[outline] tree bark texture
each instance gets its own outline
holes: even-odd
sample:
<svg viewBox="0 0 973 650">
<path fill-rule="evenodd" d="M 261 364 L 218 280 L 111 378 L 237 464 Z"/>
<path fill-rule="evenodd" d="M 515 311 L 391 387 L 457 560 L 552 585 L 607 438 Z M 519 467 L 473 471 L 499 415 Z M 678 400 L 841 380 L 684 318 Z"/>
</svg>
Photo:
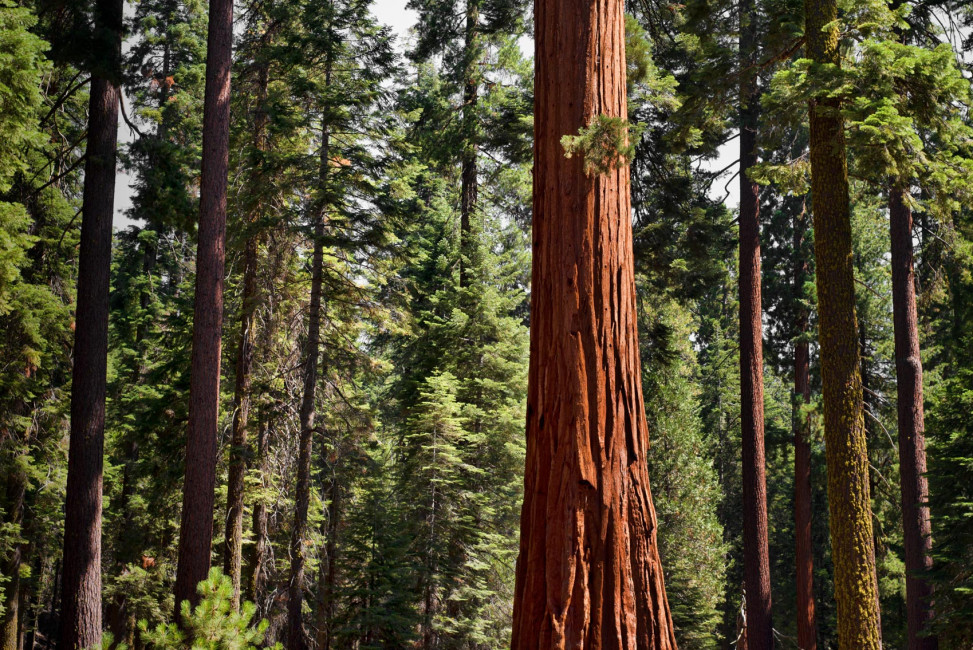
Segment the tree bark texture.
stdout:
<svg viewBox="0 0 973 650">
<path fill-rule="evenodd" d="M 756 74 L 748 71 L 756 62 L 756 18 L 753 0 L 741 0 L 738 7 L 740 24 L 740 186 L 739 231 L 739 292 L 742 479 L 745 602 L 747 650 L 770 650 L 773 646 L 772 605 L 769 557 L 764 433 L 764 398 L 762 330 L 761 259 L 759 215 L 759 187 L 748 175 L 748 170 L 757 163 L 757 136 L 759 99 Z"/>
<path fill-rule="evenodd" d="M 932 587 L 924 574 L 932 568 L 931 548 L 932 544 L 926 471 L 923 392 L 913 256 L 912 227 L 912 210 L 906 202 L 906 189 L 892 185 L 890 189 L 890 221 L 894 344 L 896 369 L 898 437 L 906 574 L 908 650 L 937 650 L 938 642 L 936 635 L 925 635 L 932 620 Z"/>
<path fill-rule="evenodd" d="M 210 567 L 212 542 L 221 354 L 221 332 L 223 313 L 223 290 L 230 106 L 230 77 L 232 53 L 233 0 L 210 0 L 204 104 L 199 226 L 198 230 L 188 433 L 187 438 L 185 478 L 175 592 L 176 619 L 179 620 L 180 603 L 188 599 L 194 606 L 198 601 L 197 584 L 206 578 Z"/>
<path fill-rule="evenodd" d="M 809 315 L 807 309 L 799 303 L 803 297 L 803 286 L 808 273 L 808 262 L 803 253 L 803 243 L 806 232 L 806 222 L 803 216 L 794 222 L 794 246 L 795 256 L 794 289 L 797 314 L 795 328 L 797 336 L 794 352 L 794 400 L 793 429 L 795 452 L 795 491 L 794 495 L 795 521 L 795 558 L 796 562 L 795 585 L 796 589 L 798 645 L 803 650 L 817 650 L 813 583 L 812 496 L 811 485 L 811 452 L 810 441 L 811 427 L 810 414 L 802 413 L 802 408 L 809 404 L 811 398 L 809 348 L 809 343 L 806 339 L 809 328 Z"/>
<path fill-rule="evenodd" d="M 256 317 L 258 298 L 258 279 L 259 235 L 255 230 L 262 206 L 258 200 L 248 211 L 249 215 L 246 226 L 248 230 L 243 257 L 244 266 L 242 299 L 234 391 L 234 409 L 231 440 L 229 478 L 227 488 L 227 513 L 225 537 L 224 573 L 231 578 L 234 590 L 233 607 L 238 610 L 240 605 L 242 563 L 244 496 L 247 465 L 247 432 L 251 403 L 252 370 L 254 357 Z M 257 110 L 254 123 L 253 145 L 258 152 L 266 148 L 265 137 L 267 114 L 265 105 L 269 76 L 267 64 L 263 63 L 258 71 L 257 92 Z M 259 187 L 261 173 L 258 161 L 253 172 L 252 184 Z"/>
<path fill-rule="evenodd" d="M 304 357 L 304 375 L 303 396 L 300 411 L 300 431 L 295 498 L 295 512 L 290 545 L 291 567 L 288 589 L 288 627 L 287 644 L 288 650 L 303 650 L 309 647 L 309 641 L 304 631 L 302 611 L 306 560 L 304 546 L 308 524 L 308 511 L 310 496 L 310 474 L 318 373 L 323 275 L 323 243 L 325 228 L 326 206 L 322 204 L 318 209 L 314 225 L 311 293 L 308 314 L 308 335 Z M 322 130 L 321 173 L 321 190 L 326 193 L 328 172 L 330 161 L 330 125 L 325 123 Z M 326 75 L 330 81 L 330 63 Z"/>
<path fill-rule="evenodd" d="M 831 539 L 840 648 L 851 650 L 881 650 L 867 450 L 856 314 L 847 163 L 843 125 L 837 99 L 821 98 L 810 101 L 810 152 L 820 344 Z M 808 57 L 818 66 L 840 64 L 837 0 L 807 0 L 805 4 L 805 29 Z"/>
<path fill-rule="evenodd" d="M 114 201 L 118 110 L 120 96 L 116 77 L 120 61 L 123 26 L 123 3 L 119 0 L 99 0 L 95 7 L 97 31 L 112 34 L 100 63 L 103 68 L 92 73 L 83 195 L 71 401 L 71 425 L 65 507 L 63 567 L 63 587 L 59 647 L 69 650 L 99 646 L 102 638 L 101 547 L 102 499 L 111 244 Z"/>
<path fill-rule="evenodd" d="M 648 431 L 642 396 L 635 308 L 629 169 L 623 166 L 602 174 L 587 176 L 581 157 L 566 158 L 560 138 L 590 124 L 599 114 L 627 118 L 624 7 L 622 0 L 538 0 L 535 6 L 536 90 L 535 112 L 531 358 L 527 410 L 527 452 L 519 559 L 517 563 L 512 642 L 514 650 L 583 648 L 593 650 L 613 648 L 665 650 L 677 647 L 656 542 L 657 521 L 650 493 L 647 467 Z"/>
</svg>

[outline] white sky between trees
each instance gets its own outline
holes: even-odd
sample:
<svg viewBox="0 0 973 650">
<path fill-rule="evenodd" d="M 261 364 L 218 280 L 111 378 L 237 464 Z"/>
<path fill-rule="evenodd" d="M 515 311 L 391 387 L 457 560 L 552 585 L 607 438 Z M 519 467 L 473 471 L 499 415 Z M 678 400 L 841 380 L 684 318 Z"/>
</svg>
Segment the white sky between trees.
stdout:
<svg viewBox="0 0 973 650">
<path fill-rule="evenodd" d="M 415 12 L 404 7 L 406 0 L 374 0 L 372 11 L 380 23 L 391 26 L 397 37 L 397 46 L 400 51 L 404 50 L 408 40 L 410 31 L 416 20 Z M 132 207 L 132 201 L 134 177 L 119 165 L 116 177 L 114 228 L 123 229 L 137 222 L 125 214 Z M 739 180 L 729 178 L 737 171 L 736 166 L 727 171 L 722 178 L 713 183 L 710 194 L 715 198 L 721 198 L 729 192 L 726 202 L 729 208 L 735 208 L 739 202 Z M 735 138 L 720 150 L 718 158 L 701 163 L 704 168 L 715 170 L 722 169 L 731 163 L 738 155 Z M 130 144 L 133 139 L 133 133 L 121 118 L 119 124 L 119 145 Z M 131 102 L 126 100 L 126 110 L 131 110 Z M 724 187 L 726 181 L 730 180 L 729 187 Z M 135 117 L 129 114 L 130 120 Z"/>
</svg>

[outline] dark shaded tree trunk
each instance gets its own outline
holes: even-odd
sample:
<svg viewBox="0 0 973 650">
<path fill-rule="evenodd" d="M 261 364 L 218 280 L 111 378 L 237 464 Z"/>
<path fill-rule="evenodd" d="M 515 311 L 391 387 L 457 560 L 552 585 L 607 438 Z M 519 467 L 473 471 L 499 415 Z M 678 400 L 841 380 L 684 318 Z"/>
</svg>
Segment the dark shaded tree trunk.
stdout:
<svg viewBox="0 0 973 650">
<path fill-rule="evenodd" d="M 9 555 L 3 558 L 2 574 L 8 581 L 2 586 L 3 592 L 2 602 L 3 610 L 0 633 L 0 649 L 5 650 L 19 650 L 22 621 L 27 612 L 20 608 L 22 595 L 21 568 L 25 558 L 26 544 L 16 542 L 11 549 Z M 23 471 L 15 470 L 6 477 L 5 495 L 2 505 L 7 519 L 6 523 L 13 526 L 22 526 L 27 482 L 27 476 Z"/>
<path fill-rule="evenodd" d="M 92 76 L 89 104 L 89 115 L 82 208 L 82 221 L 77 292 L 76 324 L 71 399 L 71 426 L 65 506 L 63 569 L 63 588 L 59 647 L 68 650 L 100 646 L 102 635 L 101 532 L 102 514 L 102 477 L 103 469 L 111 244 L 114 198 L 120 63 L 123 26 L 123 3 L 119 0 L 99 0 L 95 6 L 96 31 L 105 49 Z"/>
<path fill-rule="evenodd" d="M 875 650 L 881 649 L 868 463 L 856 315 L 847 164 L 843 126 L 837 99 L 821 97 L 810 102 L 810 150 L 817 287 L 831 539 L 838 624 L 838 638 L 842 649 Z M 807 0 L 805 4 L 806 55 L 817 64 L 840 65 L 837 0 Z"/>
<path fill-rule="evenodd" d="M 268 513 L 265 501 L 261 499 L 253 506 L 252 525 L 254 542 L 249 563 L 248 595 L 250 600 L 259 604 L 260 596 L 264 592 L 266 581 L 266 565 L 269 550 Z M 262 487 L 265 489 L 269 487 L 270 468 L 268 467 L 269 453 L 269 429 L 266 415 L 262 413 L 258 419 L 257 432 L 257 464 L 260 472 Z"/>
<path fill-rule="evenodd" d="M 233 0 L 210 0 L 204 104 L 201 180 L 192 348 L 189 417 L 186 453 L 186 464 L 175 593 L 175 616 L 178 621 L 181 601 L 188 600 L 194 605 L 198 602 L 197 584 L 207 577 L 211 561 L 221 354 L 221 332 L 223 313 L 223 288 L 230 105 L 230 77 L 232 53 Z"/>
<path fill-rule="evenodd" d="M 251 401 L 252 370 L 254 355 L 256 316 L 258 297 L 258 280 L 259 234 L 255 230 L 262 206 L 258 200 L 249 212 L 247 223 L 248 231 L 243 258 L 244 264 L 243 285 L 234 392 L 234 414 L 232 428 L 229 478 L 227 488 L 227 512 L 224 557 L 224 573 L 230 577 L 234 588 L 233 607 L 238 610 L 240 605 L 245 479 L 247 466 L 247 431 Z M 257 94 L 257 113 L 254 126 L 253 145 L 258 152 L 266 149 L 265 137 L 267 114 L 265 106 L 269 76 L 268 66 L 265 62 L 258 71 Z M 260 180 L 256 178 L 251 181 L 259 187 Z M 260 175 L 258 162 L 254 176 Z"/>
<path fill-rule="evenodd" d="M 327 482 L 326 498 L 328 502 L 327 518 L 323 525 L 323 532 L 325 539 L 325 556 L 320 563 L 320 574 L 317 604 L 317 650 L 331 650 L 332 644 L 334 617 L 335 591 L 337 568 L 338 534 L 341 511 L 341 487 L 338 480 L 338 472 L 337 463 L 341 461 L 340 451 L 335 447 L 335 458 Z M 337 447 L 337 435 L 334 443 Z"/>
<path fill-rule="evenodd" d="M 300 431 L 295 500 L 295 512 L 290 545 L 291 567 L 288 589 L 288 623 L 287 650 L 303 650 L 309 647 L 309 641 L 304 631 L 302 611 L 306 561 L 304 543 L 307 532 L 310 491 L 310 473 L 313 435 L 315 427 L 315 408 L 318 372 L 323 274 L 323 244 L 327 205 L 328 168 L 330 163 L 330 125 L 326 116 L 322 131 L 322 143 L 320 169 L 320 190 L 323 196 L 317 211 L 313 233 L 312 276 L 310 302 L 308 313 L 308 336 L 303 360 L 304 370 L 303 396 L 300 411 Z M 331 81 L 331 67 L 329 62 L 326 74 L 326 85 Z"/>
<path fill-rule="evenodd" d="M 759 213 L 759 187 L 748 175 L 749 169 L 757 163 L 757 138 L 759 98 L 756 74 L 749 70 L 756 62 L 756 19 L 753 0 L 741 0 L 739 4 L 741 81 L 739 97 L 740 105 L 740 144 L 739 293 L 742 478 L 745 598 L 747 649 L 752 650 L 768 650 L 773 647 L 772 604 L 770 580 L 764 431 L 764 402 L 761 283 L 761 259 Z"/>
<path fill-rule="evenodd" d="M 798 645 L 803 650 L 816 650 L 816 627 L 813 585 L 812 497 L 811 486 L 811 450 L 810 443 L 811 425 L 810 414 L 801 412 L 810 402 L 811 394 L 808 332 L 809 328 L 809 312 L 801 303 L 809 265 L 803 251 L 806 232 L 806 218 L 803 214 L 795 221 L 794 230 L 795 269 L 794 274 L 795 303 L 797 316 L 795 325 L 796 335 L 794 354 L 794 396 L 793 429 L 795 452 L 795 486 L 794 490 L 795 526 L 796 592 Z"/>
<path fill-rule="evenodd" d="M 656 541 L 657 522 L 649 488 L 647 465 L 648 433 L 642 393 L 635 307 L 629 168 L 622 165 L 603 174 L 587 175 L 580 155 L 567 159 L 560 138 L 590 124 L 600 114 L 627 119 L 624 8 L 622 0 L 538 0 L 535 6 L 536 95 L 535 112 L 531 358 L 527 410 L 527 455 L 519 557 L 517 562 L 512 641 L 514 650 L 585 648 L 671 649 L 676 644 Z"/>
<path fill-rule="evenodd" d="M 894 337 L 896 370 L 898 438 L 905 554 L 908 643 L 909 650 L 937 650 L 938 642 L 936 635 L 927 635 L 932 618 L 932 588 L 925 574 L 932 568 L 931 547 L 931 526 L 928 505 L 928 484 L 925 476 L 926 468 L 923 392 L 913 256 L 912 227 L 912 210 L 906 202 L 906 188 L 891 186 L 889 199 Z"/>
<path fill-rule="evenodd" d="M 473 222 L 477 204 L 478 182 L 477 154 L 478 150 L 477 133 L 478 79 L 478 66 L 477 44 L 479 17 L 479 0 L 467 0 L 464 45 L 465 68 L 462 116 L 464 132 L 461 171 L 460 283 L 462 287 L 469 286 L 469 269 L 476 244 Z"/>
</svg>

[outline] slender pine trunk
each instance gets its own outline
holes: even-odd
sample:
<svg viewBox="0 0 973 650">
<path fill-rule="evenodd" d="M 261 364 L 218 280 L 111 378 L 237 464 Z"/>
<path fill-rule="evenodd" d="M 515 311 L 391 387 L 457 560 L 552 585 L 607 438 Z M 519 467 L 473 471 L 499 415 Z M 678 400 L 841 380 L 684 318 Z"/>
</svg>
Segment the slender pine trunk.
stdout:
<svg viewBox="0 0 973 650">
<path fill-rule="evenodd" d="M 267 580 L 266 571 L 270 542 L 269 538 L 268 521 L 269 515 L 265 501 L 261 499 L 254 505 L 252 516 L 253 544 L 249 562 L 248 598 L 259 605 L 261 596 L 264 592 Z M 269 448 L 269 433 L 268 418 L 262 411 L 258 418 L 257 431 L 257 465 L 261 478 L 261 485 L 264 490 L 270 487 Z"/>
<path fill-rule="evenodd" d="M 867 446 L 864 428 L 863 398 L 855 298 L 847 164 L 843 123 L 837 99 L 822 97 L 810 102 L 810 151 L 817 286 L 831 539 L 834 564 L 839 644 L 844 649 L 877 650 L 881 648 Z M 817 65 L 840 65 L 837 0 L 805 0 L 807 55 Z"/>
<path fill-rule="evenodd" d="M 614 648 L 665 650 L 677 647 L 656 540 L 657 522 L 649 488 L 647 464 L 648 432 L 642 395 L 635 305 L 629 167 L 622 164 L 603 173 L 586 174 L 582 155 L 567 159 L 560 138 L 592 123 L 599 114 L 627 120 L 624 3 L 620 0 L 538 0 L 535 6 L 535 87 L 534 200 L 531 346 L 527 414 L 527 453 L 519 555 L 516 572 L 512 645 L 515 650 L 583 648 L 587 650 Z"/>
<path fill-rule="evenodd" d="M 200 188 L 200 212 L 197 248 L 189 413 L 181 526 L 175 588 L 175 619 L 180 620 L 180 604 L 187 599 L 194 606 L 198 601 L 197 584 L 206 578 L 210 567 L 214 519 L 215 479 L 221 357 L 221 333 L 223 314 L 223 288 L 230 110 L 230 77 L 232 57 L 233 0 L 210 0 L 203 124 L 202 162 Z"/>
<path fill-rule="evenodd" d="M 317 208 L 314 224 L 311 291 L 308 315 L 308 335 L 304 358 L 304 377 L 303 396 L 300 411 L 300 431 L 295 500 L 295 513 L 290 546 L 291 560 L 291 570 L 288 587 L 288 650 L 303 650 L 309 646 L 308 639 L 304 631 L 302 612 L 306 562 L 304 544 L 307 532 L 308 509 L 310 497 L 310 473 L 318 372 L 323 274 L 323 242 L 327 212 L 328 170 L 330 163 L 330 116 L 326 113 L 323 120 L 320 171 L 320 187 L 323 197 Z M 326 72 L 326 86 L 330 84 L 331 74 L 331 64 L 329 60 Z"/>
<path fill-rule="evenodd" d="M 95 24 L 100 36 L 105 36 L 106 51 L 100 53 L 100 68 L 94 71 L 91 83 L 82 212 L 82 223 L 79 261 L 75 339 L 71 399 L 71 427 L 65 507 L 63 589 L 59 647 L 69 650 L 99 646 L 102 638 L 101 547 L 102 495 L 110 270 L 118 111 L 123 8 L 121 0 L 99 0 L 95 6 Z"/>
<path fill-rule="evenodd" d="M 906 574 L 908 650 L 937 650 L 938 638 L 928 632 L 932 618 L 932 587 L 926 574 L 932 567 L 931 549 L 932 543 L 929 510 L 924 431 L 923 376 L 920 352 L 913 257 L 912 226 L 912 211 L 906 201 L 907 188 L 893 185 L 889 193 L 894 341 L 896 369 L 898 436 Z"/>
<path fill-rule="evenodd" d="M 741 0 L 739 4 L 741 81 L 739 90 L 740 136 L 739 287 L 740 360 L 743 523 L 746 629 L 748 650 L 770 650 L 773 646 L 772 606 L 769 559 L 764 431 L 764 397 L 762 337 L 761 260 L 759 213 L 759 185 L 749 178 L 748 171 L 758 162 L 757 139 L 759 95 L 756 73 L 750 69 L 756 62 L 756 15 L 753 0 Z"/>
<path fill-rule="evenodd" d="M 798 645 L 803 650 L 816 650 L 816 627 L 813 585 L 812 496 L 811 485 L 811 448 L 810 444 L 811 426 L 810 414 L 801 412 L 811 400 L 809 343 L 806 337 L 809 330 L 809 312 L 802 304 L 804 283 L 808 274 L 808 262 L 803 252 L 806 232 L 806 218 L 803 214 L 794 222 L 794 235 L 795 266 L 794 271 L 794 295 L 797 316 L 795 325 L 796 337 L 794 355 L 794 393 L 793 432 L 795 452 L 795 491 L 794 495 L 795 521 L 795 542 L 797 619 Z"/>
<path fill-rule="evenodd" d="M 479 87 L 477 66 L 479 62 L 477 40 L 479 29 L 479 0 L 467 0 L 464 39 L 464 86 L 462 111 L 463 131 L 463 145 L 461 169 L 460 284 L 464 288 L 470 284 L 469 271 L 477 244 L 474 223 L 477 206 L 478 182 L 477 154 L 478 150 L 477 128 L 478 91 Z"/>
<path fill-rule="evenodd" d="M 224 557 L 224 573 L 230 577 L 233 584 L 233 607 L 238 610 L 240 605 L 242 560 L 245 477 L 247 466 L 247 430 L 251 404 L 251 391 L 258 295 L 258 279 L 259 233 L 255 231 L 262 207 L 261 201 L 256 201 L 249 214 L 246 226 L 248 230 L 244 253 L 243 289 L 238 342 L 234 391 L 234 414 L 232 427 L 229 478 L 227 488 L 227 512 Z M 264 62 L 258 71 L 257 92 L 257 112 L 254 125 L 253 144 L 256 151 L 264 151 L 266 147 L 265 134 L 267 122 L 266 99 L 269 77 L 268 65 Z M 259 169 L 254 172 L 253 184 L 257 186 L 254 191 L 259 192 Z"/>
</svg>

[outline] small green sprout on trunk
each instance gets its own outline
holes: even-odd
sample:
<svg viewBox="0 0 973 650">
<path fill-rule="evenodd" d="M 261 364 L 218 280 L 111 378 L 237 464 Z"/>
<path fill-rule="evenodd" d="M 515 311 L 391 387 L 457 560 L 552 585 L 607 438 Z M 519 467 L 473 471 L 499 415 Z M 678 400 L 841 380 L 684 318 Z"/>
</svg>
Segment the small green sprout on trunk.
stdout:
<svg viewBox="0 0 973 650">
<path fill-rule="evenodd" d="M 606 174 L 618 168 L 626 166 L 635 154 L 635 143 L 639 141 L 644 125 L 640 123 L 630 124 L 626 119 L 598 114 L 589 126 L 580 128 L 577 135 L 566 135 L 561 138 L 561 143 L 565 151 L 565 157 L 570 158 L 578 152 L 582 155 L 586 174 Z"/>
</svg>

